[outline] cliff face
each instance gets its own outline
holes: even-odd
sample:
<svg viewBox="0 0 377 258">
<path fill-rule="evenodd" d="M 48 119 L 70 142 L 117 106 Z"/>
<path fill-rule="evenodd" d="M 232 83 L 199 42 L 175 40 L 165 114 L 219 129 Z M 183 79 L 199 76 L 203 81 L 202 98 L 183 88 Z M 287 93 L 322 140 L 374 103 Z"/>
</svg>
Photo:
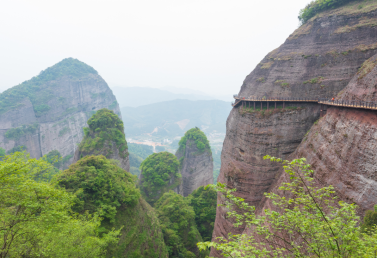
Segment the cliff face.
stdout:
<svg viewBox="0 0 377 258">
<path fill-rule="evenodd" d="M 96 155 L 102 155 L 109 159 L 113 159 L 118 161 L 121 168 L 127 171 L 130 171 L 130 166 L 128 149 L 125 137 L 123 123 L 120 119 L 114 112 L 107 109 L 102 109 L 93 114 L 92 116 L 88 121 L 89 128 L 84 128 L 85 135 L 79 146 L 75 153 L 73 162 L 77 162 L 81 158 L 85 156 Z"/>
<path fill-rule="evenodd" d="M 182 180 L 183 180 L 183 196 L 186 197 L 201 186 L 204 186 L 209 184 L 213 184 L 213 162 L 211 150 L 208 148 L 204 150 L 200 150 L 197 146 L 195 140 L 186 139 L 185 148 L 180 148 L 177 150 L 176 157 L 180 160 Z"/>
<path fill-rule="evenodd" d="M 375 27 L 377 3 L 373 1 L 358 10 L 359 3 L 352 3 L 341 8 L 322 13 L 313 18 L 294 32 L 282 46 L 268 54 L 245 80 L 239 93 L 239 97 L 301 97 L 306 98 L 335 97 L 344 93 L 340 92 L 350 81 L 364 62 L 376 53 L 377 31 Z M 294 104 L 300 108 L 284 111 L 273 111 L 264 113 L 234 108 L 227 119 L 227 132 L 222 151 L 222 165 L 218 181 L 232 188 L 237 188 L 236 195 L 244 198 L 247 202 L 260 208 L 264 205 L 263 192 L 272 191 L 280 176 L 279 168 L 272 163 L 262 160 L 263 156 L 267 154 L 287 159 L 298 147 L 305 135 L 319 117 L 320 106 L 316 104 Z M 359 153 L 362 149 L 352 146 L 351 139 L 343 135 L 358 135 L 357 130 L 352 134 L 350 130 L 364 123 L 368 124 L 369 136 L 373 137 L 371 122 L 363 121 L 361 114 L 365 117 L 366 111 L 346 111 L 348 115 L 340 114 L 338 109 L 329 108 L 326 118 L 322 118 L 316 126 L 320 126 L 323 120 L 332 117 L 343 121 L 335 126 L 342 124 L 343 132 L 339 131 L 338 136 L 332 135 L 334 128 L 334 122 L 322 127 L 324 137 L 335 146 L 339 141 L 345 149 L 343 153 L 339 152 L 343 159 L 347 159 L 346 152 Z M 222 207 L 218 207 L 213 238 L 220 236 L 226 237 L 229 232 L 243 232 L 242 228 L 234 229 L 230 220 L 226 219 L 226 212 Z M 363 190 L 367 184 L 360 184 L 352 195 L 345 187 L 348 183 L 339 186 L 351 196 L 361 196 Z M 301 147 L 297 151 L 311 163 L 310 155 L 306 152 L 312 148 L 306 140 L 306 147 Z M 365 162 L 368 147 L 363 158 L 354 156 L 358 165 L 367 164 L 372 161 Z M 327 170 L 328 174 L 323 178 L 324 182 L 335 175 Z M 313 146 L 321 143 L 317 140 L 312 140 L 313 149 L 318 150 L 319 146 Z M 323 146 L 324 152 L 321 159 L 330 160 L 328 154 Z M 312 132 L 308 133 L 318 136 L 322 133 Z M 352 120 L 356 113 L 360 114 L 357 119 Z M 358 129 L 360 133 L 366 133 L 365 129 Z M 213 249 L 211 255 L 219 256 Z M 339 176 L 342 171 L 337 163 Z M 336 161 L 329 163 L 335 165 Z M 219 197 L 218 203 L 222 201 Z"/>
<path fill-rule="evenodd" d="M 54 150 L 58 150 L 62 156 L 66 167 L 72 162 L 74 152 L 84 136 L 83 129 L 87 125 L 87 121 L 94 112 L 102 108 L 108 108 L 112 110 L 120 117 L 120 111 L 114 95 L 106 83 L 93 68 L 75 59 L 68 58 L 42 72 L 37 76 L 0 94 L 0 146 L 8 151 L 18 146 L 23 146 L 33 157 L 38 158 Z M 34 131 L 26 129 L 35 125 Z M 15 129 L 19 130 L 19 134 L 13 134 Z"/>
</svg>

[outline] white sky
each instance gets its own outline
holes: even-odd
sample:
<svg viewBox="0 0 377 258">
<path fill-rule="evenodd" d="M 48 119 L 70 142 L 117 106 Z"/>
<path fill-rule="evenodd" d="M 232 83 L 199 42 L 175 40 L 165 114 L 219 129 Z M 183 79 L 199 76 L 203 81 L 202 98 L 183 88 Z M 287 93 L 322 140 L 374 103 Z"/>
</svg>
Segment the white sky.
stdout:
<svg viewBox="0 0 377 258">
<path fill-rule="evenodd" d="M 237 93 L 244 79 L 267 53 L 281 45 L 285 40 L 298 26 L 298 12 L 311 0 L 227 0 L 119 0 L 0 0 L 0 92 L 31 78 L 43 70 L 67 57 L 74 57 L 95 68 L 110 86 L 122 86 L 161 87 L 170 86 L 188 88 L 214 94 L 230 94 Z"/>
</svg>

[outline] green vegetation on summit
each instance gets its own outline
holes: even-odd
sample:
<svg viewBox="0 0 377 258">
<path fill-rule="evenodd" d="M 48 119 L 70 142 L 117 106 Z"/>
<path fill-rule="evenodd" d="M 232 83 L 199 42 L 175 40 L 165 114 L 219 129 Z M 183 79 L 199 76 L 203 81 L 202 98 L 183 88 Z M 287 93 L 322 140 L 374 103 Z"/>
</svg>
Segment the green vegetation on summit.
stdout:
<svg viewBox="0 0 377 258">
<path fill-rule="evenodd" d="M 86 154 L 88 153 L 97 155 L 99 154 L 103 154 L 107 156 L 113 153 L 111 149 L 113 142 L 119 151 L 119 155 L 123 158 L 126 158 L 128 155 L 127 149 L 128 149 L 124 133 L 123 123 L 116 114 L 112 111 L 105 108 L 104 109 L 98 110 L 88 121 L 89 128 L 85 127 L 84 130 L 85 135 L 79 147 L 80 152 Z"/>
<path fill-rule="evenodd" d="M 70 79 L 78 79 L 89 74 L 98 74 L 96 70 L 84 63 L 76 59 L 70 58 L 66 58 L 53 66 L 48 68 L 40 73 L 39 75 L 33 78 L 7 90 L 0 94 L 0 114 L 12 109 L 19 107 L 24 99 L 28 97 L 33 105 L 37 117 L 41 115 L 49 110 L 48 102 L 53 94 L 53 88 L 57 85 L 52 82 L 68 75 Z"/>
<path fill-rule="evenodd" d="M 75 193 L 78 197 L 73 208 L 76 212 L 82 213 L 88 211 L 92 213 L 97 212 L 113 224 L 117 210 L 121 205 L 125 205 L 131 207 L 135 206 L 140 196 L 140 192 L 135 186 L 136 177 L 133 176 L 117 166 L 115 163 L 107 159 L 103 156 L 86 156 L 73 164 L 59 176 L 59 185 L 65 188 L 69 192 Z"/>
<path fill-rule="evenodd" d="M 204 241 L 211 241 L 212 237 L 212 233 L 214 228 L 214 224 L 216 216 L 217 200 L 217 192 L 213 188 L 202 186 L 195 190 L 187 197 L 189 201 L 189 205 L 194 209 L 195 215 L 195 219 L 197 227 Z"/>
<path fill-rule="evenodd" d="M 104 218 L 98 231 L 102 234 L 107 232 L 113 228 L 120 230 L 119 242 L 108 247 L 107 257 L 166 257 L 167 253 L 162 234 L 159 222 L 152 208 L 140 197 L 140 193 L 135 184 L 137 178 L 124 170 L 117 166 L 115 161 L 106 159 L 104 156 L 86 156 L 73 164 L 58 177 L 59 185 L 76 195 L 75 204 L 72 208 L 75 212 L 83 213 L 87 212 L 92 213 L 99 213 Z"/>
<path fill-rule="evenodd" d="M 317 14 L 324 11 L 339 7 L 344 5 L 348 3 L 357 1 L 359 0 L 315 0 L 308 4 L 304 9 L 300 10 L 299 17 L 298 17 L 301 23 L 305 23 L 306 22 Z"/>
<path fill-rule="evenodd" d="M 183 136 L 179 142 L 179 150 L 185 150 L 187 142 L 191 141 L 195 142 L 196 146 L 202 154 L 206 149 L 209 153 L 212 153 L 210 147 L 209 142 L 206 136 L 199 128 L 195 127 L 187 131 L 184 136 Z"/>
<path fill-rule="evenodd" d="M 155 208 L 160 221 L 165 243 L 169 252 L 169 258 L 173 258 L 184 257 L 189 258 L 200 257 L 196 244 L 197 242 L 201 241 L 201 237 L 196 227 L 195 220 L 195 213 L 192 207 L 189 206 L 184 197 L 172 191 L 170 191 L 163 194 L 163 195 L 156 203 Z"/>
<path fill-rule="evenodd" d="M 172 154 L 168 152 L 162 152 L 158 153 L 155 153 L 151 155 L 146 159 L 142 162 L 140 167 L 142 176 L 140 182 L 143 197 L 147 200 L 146 201 L 152 205 L 156 202 L 163 193 L 175 188 L 181 184 L 181 175 L 179 171 L 179 163 L 176 157 Z"/>
</svg>

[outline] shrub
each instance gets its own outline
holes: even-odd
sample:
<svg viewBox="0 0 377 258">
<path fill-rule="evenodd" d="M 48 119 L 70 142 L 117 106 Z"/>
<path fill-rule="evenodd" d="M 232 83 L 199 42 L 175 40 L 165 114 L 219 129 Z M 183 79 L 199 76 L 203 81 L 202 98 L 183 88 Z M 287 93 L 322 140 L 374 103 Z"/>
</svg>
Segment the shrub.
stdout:
<svg viewBox="0 0 377 258">
<path fill-rule="evenodd" d="M 71 208 L 76 198 L 73 194 L 57 188 L 52 184 L 42 180 L 38 181 L 34 179 L 47 170 L 51 170 L 52 166 L 43 159 L 32 159 L 24 152 L 18 152 L 4 158 L 0 163 L 0 187 L 1 191 L 0 198 L 0 225 L 0 257 L 104 257 L 108 244 L 116 243 L 119 231 L 112 231 L 100 238 L 97 233 L 101 220 L 97 214 L 90 216 L 86 214 L 80 215 L 72 212 Z"/>
<path fill-rule="evenodd" d="M 113 223 L 118 208 L 122 205 L 133 207 L 137 203 L 140 196 L 139 190 L 135 186 L 136 177 L 118 167 L 115 163 L 102 156 L 85 156 L 74 164 L 70 165 L 69 169 L 62 172 L 58 179 L 59 185 L 65 188 L 69 192 L 75 193 L 78 197 L 74 206 L 73 210 L 80 213 L 87 211 L 91 213 L 97 212 L 107 220 Z"/>
<path fill-rule="evenodd" d="M 102 154 L 106 155 L 110 154 L 112 146 L 114 142 L 119 151 L 119 153 L 122 158 L 126 158 L 128 155 L 127 149 L 128 151 L 127 143 L 125 137 L 123 123 L 116 114 L 112 111 L 105 108 L 100 110 L 99 110 L 94 114 L 91 117 L 88 121 L 89 128 L 84 128 L 84 138 L 80 144 L 79 148 L 81 152 L 88 154 Z"/>
<path fill-rule="evenodd" d="M 192 207 L 190 207 L 182 196 L 172 191 L 170 191 L 163 194 L 161 198 L 157 202 L 155 206 L 156 211 L 161 224 L 161 228 L 164 236 L 164 240 L 169 252 L 169 257 L 196 257 L 191 253 L 195 252 L 198 253 L 196 245 L 197 242 L 201 241 L 201 237 L 196 227 L 195 220 L 195 213 Z"/>
<path fill-rule="evenodd" d="M 333 9 L 331 8 L 336 8 L 356 0 L 315 0 L 308 4 L 304 9 L 300 10 L 299 17 L 298 15 L 299 20 L 302 24 L 306 23 L 309 19 L 313 17 L 317 14 L 326 10 Z"/>
<path fill-rule="evenodd" d="M 200 187 L 192 192 L 187 198 L 189 201 L 189 205 L 194 209 L 195 215 L 195 221 L 198 229 L 204 241 L 210 241 L 212 238 L 212 233 L 214 228 L 214 224 L 216 216 L 217 200 L 217 192 L 213 188 L 209 187 L 200 186 Z"/>
<path fill-rule="evenodd" d="M 143 196 L 145 197 L 146 201 L 153 205 L 163 193 L 175 188 L 180 184 L 181 180 L 181 175 L 179 171 L 179 163 L 176 156 L 168 152 L 159 152 L 151 155 L 141 163 L 140 167 L 141 173 L 141 178 L 140 183 L 142 191 Z"/>
<path fill-rule="evenodd" d="M 206 136 L 199 128 L 195 127 L 187 131 L 184 136 L 183 136 L 179 142 L 179 148 L 180 150 L 184 150 L 188 141 L 194 141 L 197 147 L 200 151 L 200 152 L 204 152 L 205 150 L 211 153 L 212 153 L 210 147 L 209 142 Z"/>
</svg>

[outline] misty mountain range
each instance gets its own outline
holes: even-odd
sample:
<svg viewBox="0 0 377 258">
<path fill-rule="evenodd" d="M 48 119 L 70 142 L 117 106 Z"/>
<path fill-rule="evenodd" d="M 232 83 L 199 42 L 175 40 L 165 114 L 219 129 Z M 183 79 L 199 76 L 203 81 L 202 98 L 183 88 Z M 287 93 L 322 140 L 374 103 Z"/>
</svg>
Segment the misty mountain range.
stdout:
<svg viewBox="0 0 377 258">
<path fill-rule="evenodd" d="M 189 100 L 193 101 L 200 100 L 218 100 L 227 101 L 229 104 L 232 100 L 232 95 L 227 96 L 217 95 L 210 96 L 202 92 L 188 89 L 182 89 L 174 87 L 165 87 L 161 89 L 144 87 L 111 87 L 113 93 L 116 97 L 120 107 L 137 107 L 150 104 L 181 99 Z"/>
</svg>

